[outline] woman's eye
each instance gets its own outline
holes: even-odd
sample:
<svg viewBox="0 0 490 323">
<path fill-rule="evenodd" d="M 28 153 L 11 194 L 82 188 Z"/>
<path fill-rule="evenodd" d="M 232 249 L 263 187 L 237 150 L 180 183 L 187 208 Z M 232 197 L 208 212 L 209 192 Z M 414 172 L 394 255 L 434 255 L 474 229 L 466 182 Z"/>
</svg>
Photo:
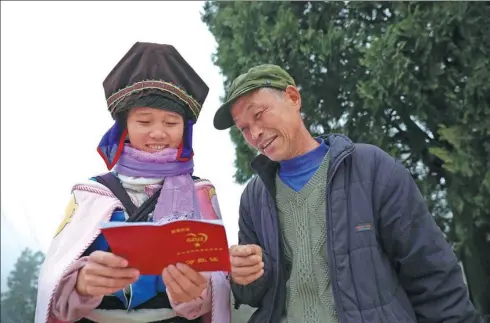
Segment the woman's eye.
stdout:
<svg viewBox="0 0 490 323">
<path fill-rule="evenodd" d="M 143 120 L 140 120 L 136 122 L 139 122 L 137 123 L 144 124 L 148 124 L 151 122 Z"/>
<path fill-rule="evenodd" d="M 259 119 L 261 117 L 262 113 L 262 111 L 258 112 L 255 114 L 255 119 Z"/>
<path fill-rule="evenodd" d="M 167 122 L 166 124 L 170 126 L 174 126 L 178 124 L 178 123 Z"/>
</svg>

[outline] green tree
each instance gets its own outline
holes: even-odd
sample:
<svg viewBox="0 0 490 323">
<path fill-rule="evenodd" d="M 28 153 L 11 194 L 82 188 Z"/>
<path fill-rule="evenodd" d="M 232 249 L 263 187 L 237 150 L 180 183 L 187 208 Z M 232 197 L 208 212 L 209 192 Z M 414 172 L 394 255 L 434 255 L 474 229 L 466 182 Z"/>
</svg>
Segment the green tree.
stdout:
<svg viewBox="0 0 490 323">
<path fill-rule="evenodd" d="M 23 250 L 7 280 L 8 290 L 1 295 L 1 322 L 6 323 L 34 322 L 37 294 L 37 285 L 39 270 L 41 265 L 44 260 L 44 255 L 40 252 L 34 252 L 28 248 Z"/>
<path fill-rule="evenodd" d="M 355 141 L 375 144 L 402 161 L 413 175 L 426 199 L 428 206 L 464 264 L 473 300 L 482 313 L 490 313 L 490 198 L 490 95 L 488 81 L 490 41 L 490 7 L 485 3 L 465 2 L 229 2 L 207 1 L 202 19 L 216 38 L 218 47 L 213 59 L 225 77 L 224 88 L 228 88 L 234 78 L 256 64 L 273 63 L 284 67 L 295 79 L 302 95 L 304 121 L 313 134 L 337 132 L 345 133 Z M 229 132 L 236 147 L 236 180 L 241 183 L 246 182 L 252 174 L 249 163 L 255 154 L 242 139 L 235 127 Z"/>
<path fill-rule="evenodd" d="M 387 106 L 403 119 L 404 125 L 412 119 L 415 131 L 420 133 L 420 139 L 407 136 L 403 141 L 411 150 L 412 156 L 419 156 L 427 168 L 436 175 L 434 178 L 444 184 L 448 203 L 454 219 L 450 238 L 457 242 L 456 249 L 465 266 L 474 302 L 483 313 L 490 313 L 490 222 L 490 110 L 490 86 L 488 81 L 490 62 L 490 6 L 476 3 L 455 2 L 451 3 L 421 3 L 398 5 L 397 9 L 402 19 L 388 28 L 387 32 L 372 41 L 372 46 L 365 50 L 361 64 L 371 72 L 370 79 L 358 84 L 360 92 L 367 106 L 380 107 Z M 394 120 L 386 120 L 389 127 L 400 122 Z"/>
</svg>

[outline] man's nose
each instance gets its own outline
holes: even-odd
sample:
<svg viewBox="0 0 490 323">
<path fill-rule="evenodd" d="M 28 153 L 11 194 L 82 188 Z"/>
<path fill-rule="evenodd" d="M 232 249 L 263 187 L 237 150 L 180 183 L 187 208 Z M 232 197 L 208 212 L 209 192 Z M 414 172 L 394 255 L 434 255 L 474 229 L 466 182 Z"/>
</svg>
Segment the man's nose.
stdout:
<svg viewBox="0 0 490 323">
<path fill-rule="evenodd" d="M 256 141 L 259 139 L 263 132 L 261 128 L 255 125 L 250 127 L 250 132 L 253 140 Z"/>
</svg>

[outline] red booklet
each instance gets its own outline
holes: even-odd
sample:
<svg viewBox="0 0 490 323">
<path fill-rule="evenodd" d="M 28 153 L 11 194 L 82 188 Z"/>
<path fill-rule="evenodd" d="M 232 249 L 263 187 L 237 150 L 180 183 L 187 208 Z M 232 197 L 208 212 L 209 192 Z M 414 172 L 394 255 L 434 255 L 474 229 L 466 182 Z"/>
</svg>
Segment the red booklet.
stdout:
<svg viewBox="0 0 490 323">
<path fill-rule="evenodd" d="M 222 271 L 227 272 L 231 270 L 226 232 L 221 220 L 181 220 L 163 224 L 148 222 L 115 222 L 103 223 L 102 232 L 113 253 L 128 260 L 129 266 L 138 269 L 142 275 L 159 275 L 165 267 L 172 264 L 183 263 L 188 265 L 197 271 Z"/>
</svg>

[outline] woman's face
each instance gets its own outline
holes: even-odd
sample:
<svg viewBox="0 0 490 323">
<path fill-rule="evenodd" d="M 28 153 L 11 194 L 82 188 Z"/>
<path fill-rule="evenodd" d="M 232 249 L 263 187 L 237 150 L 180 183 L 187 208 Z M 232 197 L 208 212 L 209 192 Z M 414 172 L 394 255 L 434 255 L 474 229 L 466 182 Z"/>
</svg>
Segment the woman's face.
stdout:
<svg viewBox="0 0 490 323">
<path fill-rule="evenodd" d="M 132 146 L 137 149 L 147 152 L 157 152 L 167 148 L 178 148 L 183 139 L 184 123 L 182 116 L 176 113 L 160 109 L 145 107 L 132 108 L 127 119 L 127 126 L 129 139 Z"/>
</svg>

